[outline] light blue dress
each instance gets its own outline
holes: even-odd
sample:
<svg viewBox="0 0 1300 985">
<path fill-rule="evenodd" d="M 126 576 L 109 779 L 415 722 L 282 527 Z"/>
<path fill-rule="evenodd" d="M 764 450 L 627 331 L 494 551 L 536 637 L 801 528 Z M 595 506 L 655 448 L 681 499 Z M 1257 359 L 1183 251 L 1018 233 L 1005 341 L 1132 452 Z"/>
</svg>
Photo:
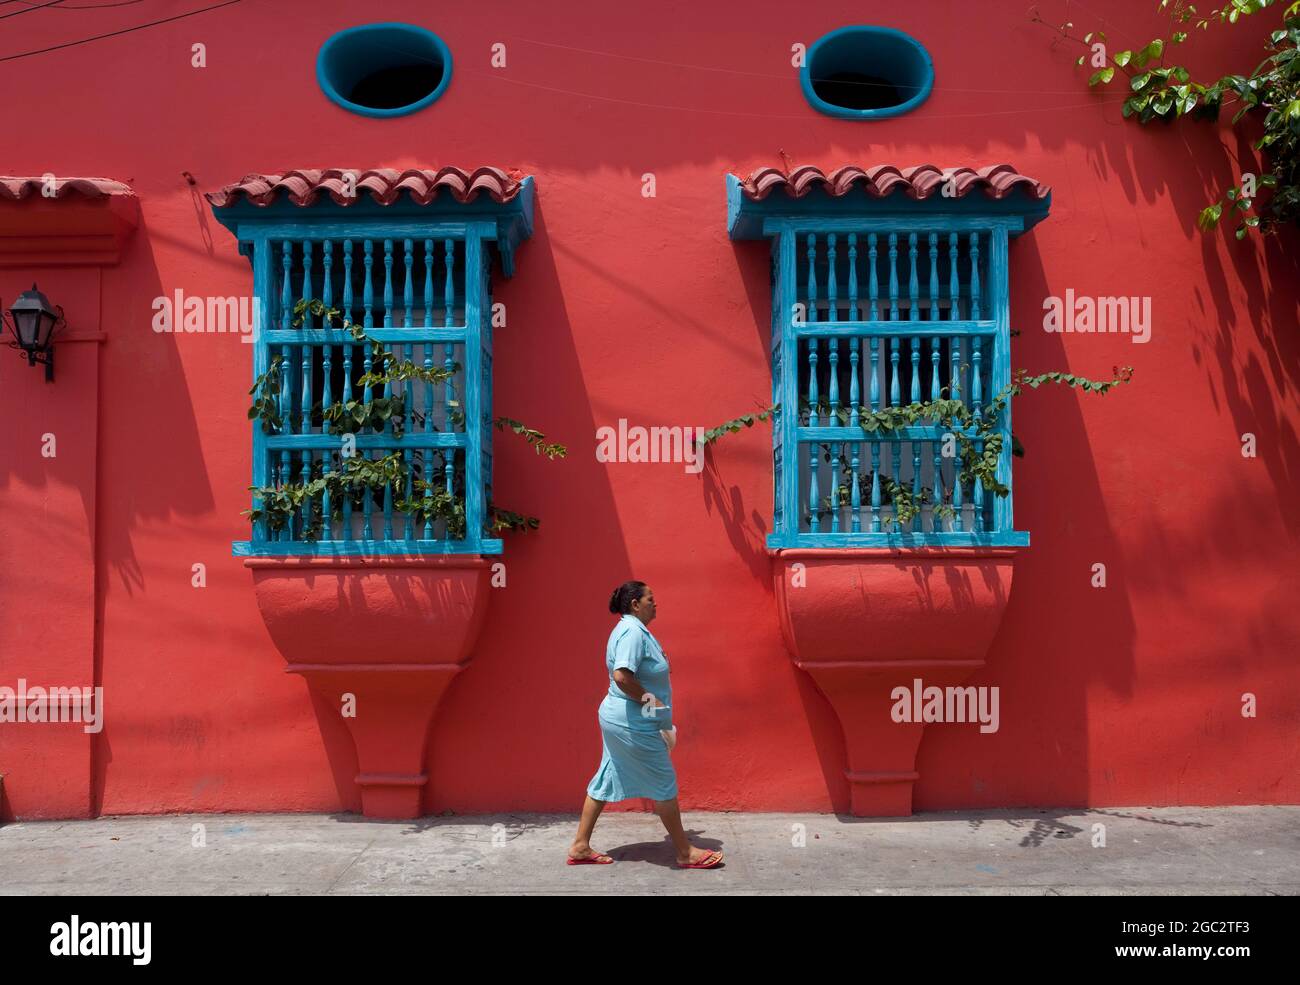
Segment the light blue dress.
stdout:
<svg viewBox="0 0 1300 985">
<path fill-rule="evenodd" d="M 642 797 L 663 801 L 675 798 L 678 792 L 676 775 L 667 746 L 658 732 L 672 728 L 671 690 L 668 661 L 659 643 L 639 618 L 625 613 L 614 627 L 607 644 L 606 663 L 609 676 L 609 688 L 598 710 L 603 749 L 601 762 L 587 789 L 588 796 L 601 801 L 614 801 Z M 643 714 L 643 704 L 630 698 L 618 687 L 612 675 L 619 667 L 631 671 L 644 688 L 669 707 L 654 710 L 654 715 Z"/>
</svg>

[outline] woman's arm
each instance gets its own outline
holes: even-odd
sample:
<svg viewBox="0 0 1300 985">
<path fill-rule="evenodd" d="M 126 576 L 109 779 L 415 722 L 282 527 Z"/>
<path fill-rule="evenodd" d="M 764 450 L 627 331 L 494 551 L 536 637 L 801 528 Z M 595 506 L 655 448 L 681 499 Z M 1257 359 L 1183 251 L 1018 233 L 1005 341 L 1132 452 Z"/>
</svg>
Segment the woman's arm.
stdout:
<svg viewBox="0 0 1300 985">
<path fill-rule="evenodd" d="M 644 696 L 648 693 L 645 688 L 641 686 L 635 675 L 629 670 L 622 668 L 616 668 L 613 673 L 614 680 L 618 687 L 633 700 L 640 702 Z M 653 707 L 666 707 L 653 694 L 651 698 Z"/>
<path fill-rule="evenodd" d="M 652 718 L 666 729 L 672 727 L 670 707 L 664 704 L 651 692 L 642 687 L 632 672 L 624 668 L 616 668 L 613 673 L 614 680 L 620 689 L 630 698 L 639 702 L 642 707 L 642 714 L 648 718 Z M 655 709 L 647 715 L 647 708 Z"/>
</svg>

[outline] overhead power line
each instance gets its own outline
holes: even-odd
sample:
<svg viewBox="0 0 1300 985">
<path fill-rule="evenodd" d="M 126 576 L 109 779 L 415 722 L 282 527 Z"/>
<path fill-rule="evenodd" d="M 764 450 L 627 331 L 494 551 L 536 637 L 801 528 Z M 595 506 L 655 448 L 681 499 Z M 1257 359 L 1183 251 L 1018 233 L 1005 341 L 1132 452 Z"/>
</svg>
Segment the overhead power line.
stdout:
<svg viewBox="0 0 1300 985">
<path fill-rule="evenodd" d="M 116 37 L 179 20 L 239 3 L 242 0 L 227 0 L 210 6 L 112 32 L 31 51 L 0 57 L 0 63 L 6 62 L 89 43 L 109 38 Z"/>
</svg>

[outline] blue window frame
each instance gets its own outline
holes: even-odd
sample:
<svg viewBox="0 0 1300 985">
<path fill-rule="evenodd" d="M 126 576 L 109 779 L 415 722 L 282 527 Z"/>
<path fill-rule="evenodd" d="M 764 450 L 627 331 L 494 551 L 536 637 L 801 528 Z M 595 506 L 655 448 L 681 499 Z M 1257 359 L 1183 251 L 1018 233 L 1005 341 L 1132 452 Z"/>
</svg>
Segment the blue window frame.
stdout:
<svg viewBox="0 0 1300 985">
<path fill-rule="evenodd" d="M 859 424 L 863 413 L 935 399 L 958 398 L 970 409 L 986 406 L 1011 380 L 1008 241 L 1046 216 L 1050 201 L 1017 195 L 998 200 L 975 194 L 956 199 L 869 196 L 865 191 L 833 197 L 818 189 L 796 199 L 777 193 L 757 201 L 745 195 L 736 176 L 728 176 L 729 231 L 733 239 L 769 239 L 772 253 L 772 401 L 781 407 L 773 423 L 774 521 L 768 547 L 1027 546 L 1029 533 L 1014 530 L 1012 496 L 1000 497 L 973 482 L 956 482 L 958 460 L 943 454 L 947 429 L 934 421 L 868 435 Z M 1005 438 L 997 467 L 998 481 L 1011 488 L 1010 406 L 1002 411 L 995 427 Z M 892 481 L 925 504 L 912 519 L 898 522 L 888 491 Z M 953 509 L 951 518 L 935 511 L 936 502 Z"/>
<path fill-rule="evenodd" d="M 343 466 L 344 438 L 330 429 L 320 410 L 339 400 L 402 396 L 402 412 L 353 436 L 356 456 L 373 459 L 399 453 L 401 468 L 396 481 L 342 503 L 328 503 L 328 492 L 303 503 L 302 512 L 276 532 L 256 521 L 250 539 L 231 545 L 235 556 L 438 554 L 498 554 L 502 540 L 485 534 L 492 475 L 492 265 L 498 258 L 506 275 L 513 273 L 515 247 L 532 229 L 532 178 L 524 178 L 520 195 L 502 206 L 480 197 L 460 206 L 445 195 L 424 206 L 404 200 L 386 206 L 368 200 L 344 207 L 325 199 L 306 209 L 282 200 L 261 208 L 243 201 L 214 211 L 251 261 L 257 310 L 253 357 L 255 382 L 280 357 L 280 379 L 276 403 L 281 426 L 268 435 L 253 421 L 252 485 L 259 489 L 337 473 Z M 328 327 L 307 312 L 295 326 L 294 305 L 307 297 L 344 312 L 370 338 L 401 359 L 454 371 L 443 384 L 412 379 L 371 389 L 361 377 L 372 369 L 371 349 L 336 322 Z M 457 529 L 441 519 L 422 522 L 393 504 L 414 495 L 418 479 L 444 490 L 463 503 L 464 521 Z"/>
</svg>

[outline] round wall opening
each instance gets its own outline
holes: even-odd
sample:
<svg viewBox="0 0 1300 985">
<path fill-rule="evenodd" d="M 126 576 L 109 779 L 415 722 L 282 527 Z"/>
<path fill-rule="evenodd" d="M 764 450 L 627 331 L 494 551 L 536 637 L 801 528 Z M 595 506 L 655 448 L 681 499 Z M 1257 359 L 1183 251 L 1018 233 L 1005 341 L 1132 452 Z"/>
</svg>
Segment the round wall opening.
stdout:
<svg viewBox="0 0 1300 985">
<path fill-rule="evenodd" d="M 929 96 L 934 80 L 933 64 L 927 51 L 915 38 L 894 29 L 868 26 L 854 26 L 839 29 L 821 37 L 809 48 L 801 74 L 801 84 L 805 97 L 814 108 L 825 114 L 852 119 L 869 119 L 895 116 L 915 108 Z"/>
<path fill-rule="evenodd" d="M 423 28 L 401 23 L 379 23 L 355 27 L 334 34 L 321 46 L 317 61 L 317 80 L 324 93 L 335 103 L 351 112 L 378 117 L 398 116 L 417 111 L 437 100 L 449 85 L 452 73 L 452 57 L 442 38 Z"/>
</svg>

